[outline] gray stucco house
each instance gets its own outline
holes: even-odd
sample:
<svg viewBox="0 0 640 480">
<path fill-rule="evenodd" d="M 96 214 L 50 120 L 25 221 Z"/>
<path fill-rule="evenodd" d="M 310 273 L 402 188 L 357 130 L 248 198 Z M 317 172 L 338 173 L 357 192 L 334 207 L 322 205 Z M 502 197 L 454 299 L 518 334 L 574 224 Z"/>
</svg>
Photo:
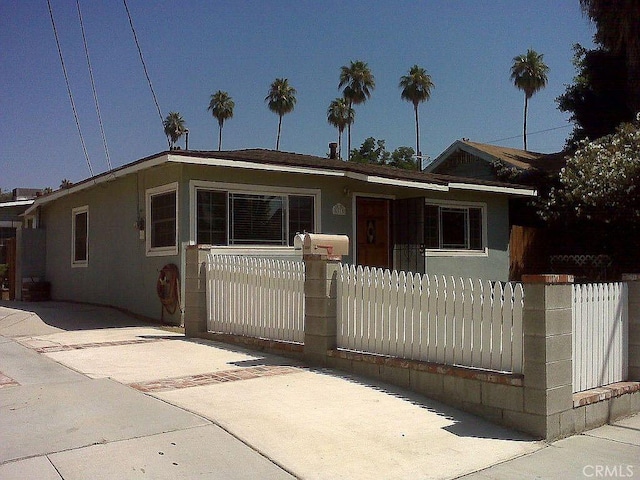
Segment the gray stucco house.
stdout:
<svg viewBox="0 0 640 480">
<path fill-rule="evenodd" d="M 45 256 L 42 277 L 51 283 L 51 298 L 115 306 L 149 318 L 161 318 L 162 307 L 156 294 L 158 276 L 164 265 L 175 264 L 184 272 L 186 244 L 205 244 L 222 253 L 292 258 L 298 256 L 292 241 L 297 232 L 344 234 L 350 237 L 350 253 L 345 262 L 405 270 L 507 281 L 509 272 L 509 243 L 508 203 L 509 197 L 536 195 L 530 188 L 489 181 L 432 174 L 268 150 L 254 149 L 222 152 L 206 152 L 174 150 L 153 155 L 36 199 L 26 213 L 34 229 L 47 238 L 45 251 L 25 251 L 24 256 Z M 179 321 L 180 310 L 164 319 L 173 323 Z"/>
</svg>

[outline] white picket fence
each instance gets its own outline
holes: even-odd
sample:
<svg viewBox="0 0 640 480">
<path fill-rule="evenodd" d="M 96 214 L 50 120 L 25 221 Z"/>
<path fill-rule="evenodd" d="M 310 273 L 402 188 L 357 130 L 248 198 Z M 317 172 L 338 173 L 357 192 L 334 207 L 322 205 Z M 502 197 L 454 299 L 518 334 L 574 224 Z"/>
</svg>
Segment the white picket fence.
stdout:
<svg viewBox="0 0 640 480">
<path fill-rule="evenodd" d="M 300 343 L 304 342 L 304 263 L 294 261 L 263 258 L 208 254 L 207 266 L 207 306 L 209 331 Z"/>
<path fill-rule="evenodd" d="M 523 359 L 523 339 L 522 318 L 524 295 L 522 285 L 515 283 L 502 284 L 486 281 L 427 275 L 416 275 L 343 265 L 340 271 L 338 286 L 338 348 L 444 364 L 465 366 L 517 373 L 522 373 Z"/>
<path fill-rule="evenodd" d="M 628 291 L 626 283 L 595 284 L 574 285 L 572 294 L 573 358 L 573 393 L 617 382 L 626 380 L 628 369 Z"/>
</svg>

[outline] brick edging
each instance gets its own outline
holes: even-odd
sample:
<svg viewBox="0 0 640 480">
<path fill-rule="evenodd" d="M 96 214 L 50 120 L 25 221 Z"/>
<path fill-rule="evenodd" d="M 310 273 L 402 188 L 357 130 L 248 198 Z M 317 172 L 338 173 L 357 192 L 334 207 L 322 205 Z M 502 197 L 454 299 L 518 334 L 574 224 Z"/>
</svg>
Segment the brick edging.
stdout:
<svg viewBox="0 0 640 480">
<path fill-rule="evenodd" d="M 455 366 L 385 356 L 377 355 L 338 349 L 340 350 L 327 350 L 327 356 L 351 361 L 356 361 L 393 367 L 439 374 L 475 380 L 483 382 L 522 387 L 524 376 L 525 375 L 485 370 L 481 370 L 469 367 Z"/>
<path fill-rule="evenodd" d="M 304 350 L 304 345 L 296 343 L 252 337 L 234 334 L 207 332 L 200 332 L 197 337 L 198 338 L 249 347 L 261 351 L 271 351 L 302 355 Z"/>
<path fill-rule="evenodd" d="M 618 382 L 612 384 L 573 394 L 573 407 L 575 408 L 596 403 L 626 394 L 640 391 L 640 382 Z"/>
</svg>

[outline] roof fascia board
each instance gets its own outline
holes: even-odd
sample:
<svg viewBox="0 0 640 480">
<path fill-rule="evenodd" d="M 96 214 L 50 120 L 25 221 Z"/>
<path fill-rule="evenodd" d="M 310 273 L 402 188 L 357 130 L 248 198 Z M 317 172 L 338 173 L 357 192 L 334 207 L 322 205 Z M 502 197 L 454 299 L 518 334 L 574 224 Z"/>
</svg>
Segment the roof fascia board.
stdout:
<svg viewBox="0 0 640 480">
<path fill-rule="evenodd" d="M 511 195 L 533 197 L 537 196 L 537 192 L 535 189 L 531 189 L 514 187 L 507 187 L 490 185 L 467 184 L 463 183 L 453 182 L 449 184 L 451 189 L 464 190 L 468 190 L 492 193 L 506 194 Z"/>
<path fill-rule="evenodd" d="M 257 170 L 261 170 L 281 172 L 311 174 L 326 176 L 341 177 L 345 176 L 345 173 L 341 171 L 314 168 L 272 164 L 266 164 L 241 160 L 233 160 L 213 158 L 202 158 L 183 156 L 169 155 L 168 160 L 170 162 L 194 164 L 197 165 L 227 167 Z"/>
<path fill-rule="evenodd" d="M 30 205 L 34 203 L 34 200 L 18 200 L 20 201 L 15 201 L 0 203 L 0 208 L 9 207 L 23 206 Z"/>
<path fill-rule="evenodd" d="M 25 211 L 26 215 L 30 214 L 38 207 L 70 194 L 79 192 L 87 188 L 110 181 L 116 178 L 122 177 L 138 171 L 162 164 L 167 161 L 167 155 L 163 154 L 138 163 L 132 164 L 123 168 L 104 173 L 89 179 L 79 184 L 74 185 L 66 189 L 61 189 L 39 198 L 35 200 L 33 204 Z"/>
<path fill-rule="evenodd" d="M 442 163 L 454 152 L 461 146 L 459 145 L 464 145 L 462 141 L 457 140 L 453 143 L 444 151 L 430 163 L 425 167 L 424 171 L 428 172 L 432 172 Z"/>
<path fill-rule="evenodd" d="M 497 160 L 501 161 L 499 158 L 465 142 L 460 140 L 457 140 L 451 145 L 430 164 L 426 167 L 425 171 L 432 172 L 440 165 L 444 162 L 457 150 L 461 150 L 477 157 L 489 163 L 491 163 Z"/>
<path fill-rule="evenodd" d="M 358 180 L 364 181 L 368 183 L 378 184 L 392 186 L 406 187 L 424 190 L 437 191 L 448 191 L 449 187 L 446 185 L 441 185 L 430 183 L 396 179 L 383 177 L 366 175 L 348 171 L 346 177 Z"/>
</svg>

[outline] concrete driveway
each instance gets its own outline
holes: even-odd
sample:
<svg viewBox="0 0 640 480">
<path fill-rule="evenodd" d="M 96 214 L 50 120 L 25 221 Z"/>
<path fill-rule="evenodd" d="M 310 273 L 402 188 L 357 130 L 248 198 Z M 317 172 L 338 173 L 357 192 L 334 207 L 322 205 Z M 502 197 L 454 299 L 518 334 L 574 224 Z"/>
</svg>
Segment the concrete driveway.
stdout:
<svg viewBox="0 0 640 480">
<path fill-rule="evenodd" d="M 50 302 L 39 304 L 0 304 L 0 478 L 24 478 L 25 468 L 35 468 L 39 478 L 250 478 L 363 479 L 380 478 L 395 479 L 452 478 L 476 472 L 492 479 L 489 468 L 546 448 L 546 444 L 398 388 L 328 370 L 314 369 L 285 358 L 257 353 L 221 343 L 193 339 L 135 320 L 112 309 Z"/>
</svg>

